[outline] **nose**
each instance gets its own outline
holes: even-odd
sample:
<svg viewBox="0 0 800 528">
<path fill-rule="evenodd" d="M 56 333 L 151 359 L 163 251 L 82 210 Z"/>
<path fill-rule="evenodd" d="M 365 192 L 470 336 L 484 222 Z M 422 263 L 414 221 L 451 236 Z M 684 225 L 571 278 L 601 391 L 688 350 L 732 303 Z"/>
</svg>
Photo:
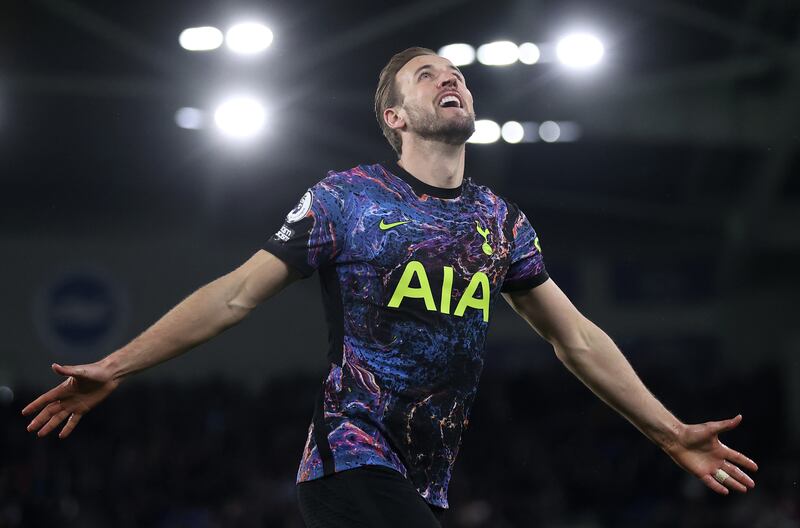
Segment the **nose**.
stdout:
<svg viewBox="0 0 800 528">
<path fill-rule="evenodd" d="M 447 73 L 442 77 L 442 81 L 440 83 L 440 87 L 448 86 L 453 87 L 457 85 L 458 79 L 454 73 Z"/>
</svg>

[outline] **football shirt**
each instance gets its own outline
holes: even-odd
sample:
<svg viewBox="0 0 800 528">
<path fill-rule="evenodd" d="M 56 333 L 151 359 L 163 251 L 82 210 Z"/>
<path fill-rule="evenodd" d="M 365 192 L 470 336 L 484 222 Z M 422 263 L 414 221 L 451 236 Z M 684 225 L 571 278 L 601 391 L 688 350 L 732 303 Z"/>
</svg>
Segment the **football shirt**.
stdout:
<svg viewBox="0 0 800 528">
<path fill-rule="evenodd" d="M 433 187 L 413 177 L 394 161 L 380 164 L 362 165 L 340 172 L 332 172 L 308 190 L 264 248 L 307 277 L 318 269 L 329 332 L 329 372 L 320 391 L 297 475 L 297 483 L 367 464 L 389 466 L 409 478 L 427 503 L 446 508 L 448 483 L 484 363 L 484 345 L 493 307 L 500 293 L 537 287 L 548 279 L 536 233 L 519 207 L 466 177 L 457 189 Z"/>
</svg>

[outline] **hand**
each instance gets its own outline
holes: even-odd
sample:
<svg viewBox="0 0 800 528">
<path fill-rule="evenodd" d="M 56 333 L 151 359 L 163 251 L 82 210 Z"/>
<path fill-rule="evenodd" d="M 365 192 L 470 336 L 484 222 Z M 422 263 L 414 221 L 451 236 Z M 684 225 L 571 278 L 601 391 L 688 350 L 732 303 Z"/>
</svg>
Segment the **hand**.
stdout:
<svg viewBox="0 0 800 528">
<path fill-rule="evenodd" d="M 700 424 L 686 425 L 674 443 L 664 449 L 679 466 L 697 477 L 708 487 L 719 494 L 728 495 L 730 488 L 743 493 L 755 486 L 754 481 L 737 466 L 741 466 L 752 471 L 757 471 L 757 464 L 741 453 L 729 448 L 718 440 L 719 433 L 733 429 L 741 422 L 742 416 L 738 415 L 731 419 Z M 729 475 L 721 484 L 714 476 L 720 469 Z"/>
<path fill-rule="evenodd" d="M 28 432 L 38 431 L 38 437 L 44 437 L 57 427 L 63 420 L 69 418 L 59 434 L 59 438 L 66 438 L 74 429 L 82 417 L 86 413 L 107 397 L 120 384 L 102 364 L 96 363 L 74 366 L 62 366 L 54 363 L 52 367 L 53 371 L 63 376 L 68 376 L 66 380 L 29 404 L 22 411 L 23 416 L 42 410 L 27 427 Z"/>
</svg>

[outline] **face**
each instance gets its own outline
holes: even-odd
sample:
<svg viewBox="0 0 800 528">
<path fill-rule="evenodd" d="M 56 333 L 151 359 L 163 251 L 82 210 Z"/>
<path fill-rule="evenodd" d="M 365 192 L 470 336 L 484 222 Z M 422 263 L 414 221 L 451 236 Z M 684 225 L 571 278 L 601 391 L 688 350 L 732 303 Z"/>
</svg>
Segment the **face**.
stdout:
<svg viewBox="0 0 800 528">
<path fill-rule="evenodd" d="M 453 145 L 463 145 L 475 130 L 475 118 L 472 95 L 466 86 L 462 73 L 447 59 L 434 55 L 422 55 L 410 60 L 397 72 L 396 81 L 402 100 L 399 106 L 387 110 L 390 115 L 393 110 L 395 115 L 387 116 L 389 123 L 398 128 L 415 134 L 423 138 Z"/>
</svg>

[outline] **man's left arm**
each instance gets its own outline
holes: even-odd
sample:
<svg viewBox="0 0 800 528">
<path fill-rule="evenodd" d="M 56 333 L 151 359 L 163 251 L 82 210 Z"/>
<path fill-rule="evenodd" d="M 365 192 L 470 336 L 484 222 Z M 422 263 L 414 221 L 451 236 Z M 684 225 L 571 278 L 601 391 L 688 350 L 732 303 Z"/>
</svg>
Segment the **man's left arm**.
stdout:
<svg viewBox="0 0 800 528">
<path fill-rule="evenodd" d="M 728 494 L 730 488 L 743 493 L 756 484 L 739 466 L 756 472 L 757 466 L 751 459 L 723 444 L 718 438 L 719 433 L 733 429 L 741 422 L 741 414 L 732 419 L 698 424 L 684 424 L 662 405 L 644 385 L 622 353 L 607 334 L 581 314 L 552 280 L 548 279 L 543 284 L 528 290 L 510 292 L 502 294 L 515 311 L 533 327 L 536 332 L 553 345 L 556 355 L 566 367 L 600 398 L 622 415 L 665 452 L 681 467 L 701 480 L 710 488 L 720 494 Z"/>
</svg>

